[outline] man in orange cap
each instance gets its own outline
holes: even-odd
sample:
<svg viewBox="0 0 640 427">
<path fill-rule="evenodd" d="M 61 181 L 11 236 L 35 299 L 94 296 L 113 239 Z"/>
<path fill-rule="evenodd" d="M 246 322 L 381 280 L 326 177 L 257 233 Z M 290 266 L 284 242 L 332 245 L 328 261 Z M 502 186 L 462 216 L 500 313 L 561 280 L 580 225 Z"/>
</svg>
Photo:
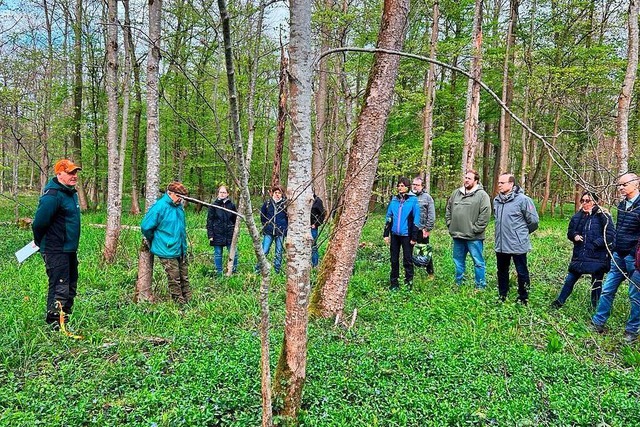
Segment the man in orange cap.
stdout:
<svg viewBox="0 0 640 427">
<path fill-rule="evenodd" d="M 75 187 L 78 179 L 77 174 L 82 168 L 67 159 L 61 159 L 54 166 L 55 176 L 47 184 L 41 197 L 32 225 L 35 244 L 39 247 L 44 260 L 49 281 L 48 289 L 46 322 L 56 329 L 60 328 L 60 309 L 64 312 L 65 317 L 72 312 L 72 307 L 76 293 L 78 277 L 78 267 L 77 252 L 80 234 L 80 210 L 77 194 Z"/>
</svg>

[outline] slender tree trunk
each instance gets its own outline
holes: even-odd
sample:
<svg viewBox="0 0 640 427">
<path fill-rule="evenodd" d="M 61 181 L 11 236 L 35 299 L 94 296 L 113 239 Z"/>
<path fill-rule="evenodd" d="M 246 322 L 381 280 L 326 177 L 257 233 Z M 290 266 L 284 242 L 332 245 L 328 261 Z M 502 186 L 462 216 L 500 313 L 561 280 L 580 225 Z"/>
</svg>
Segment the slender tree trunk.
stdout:
<svg viewBox="0 0 640 427">
<path fill-rule="evenodd" d="M 287 115 L 288 81 L 288 60 L 285 55 L 284 46 L 281 46 L 280 78 L 279 85 L 279 96 L 278 115 L 276 129 L 276 138 L 274 152 L 274 157 L 271 181 L 271 187 L 280 185 L 282 159 L 284 143 L 286 120 Z"/>
<path fill-rule="evenodd" d="M 640 0 L 630 0 L 628 12 L 628 31 L 627 68 L 622 88 L 618 100 L 618 114 L 616 122 L 617 140 L 617 149 L 616 147 L 618 175 L 628 172 L 629 151 L 628 130 L 629 113 L 633 88 L 635 83 L 638 65 L 638 46 L 639 42 L 638 17 L 638 5 Z"/>
<path fill-rule="evenodd" d="M 431 175 L 432 153 L 433 148 L 432 144 L 433 132 L 433 111 L 435 103 L 436 78 L 435 73 L 435 64 L 430 62 L 427 78 L 424 84 L 425 96 L 425 104 L 423 120 L 424 139 L 423 142 L 423 151 L 421 165 L 421 171 L 424 178 L 424 190 L 429 193 L 431 192 Z M 433 5 L 430 47 L 430 58 L 436 60 L 437 45 L 439 28 L 438 24 L 439 18 L 439 2 L 436 0 Z"/>
<path fill-rule="evenodd" d="M 482 26 L 483 0 L 476 0 L 475 5 L 473 31 L 473 48 L 471 68 L 471 75 L 474 77 L 468 81 L 466 115 L 464 126 L 464 142 L 462 162 L 462 173 L 464 174 L 467 169 L 473 168 L 478 144 L 478 125 L 480 94 L 480 86 L 478 82 L 481 76 L 482 58 Z"/>
<path fill-rule="evenodd" d="M 147 60 L 147 151 L 146 192 L 145 212 L 154 204 L 159 191 L 160 146 L 159 141 L 159 93 L 158 89 L 161 35 L 161 22 L 162 0 L 149 0 L 149 52 Z M 135 301 L 153 301 L 153 296 L 151 286 L 153 271 L 153 257 L 145 240 L 143 240 L 139 256 L 138 269 L 138 276 L 136 286 Z"/>
<path fill-rule="evenodd" d="M 107 122 L 108 126 L 107 137 L 108 163 L 107 217 L 105 247 L 103 253 L 104 260 L 108 263 L 114 262 L 121 229 L 121 210 L 122 198 L 119 190 L 120 178 L 120 166 L 118 136 L 118 122 L 119 114 L 117 89 L 118 83 L 118 45 L 117 0 L 108 0 L 107 41 L 107 54 L 106 87 L 108 107 L 108 117 Z"/>
<path fill-rule="evenodd" d="M 514 34 L 517 22 L 518 12 L 518 0 L 510 0 L 510 17 L 506 37 L 505 56 L 503 65 L 502 94 L 501 98 L 503 103 L 510 109 L 513 97 L 513 83 L 510 72 L 510 68 L 513 58 Z M 505 109 L 501 109 L 499 134 L 500 140 L 500 170 L 505 171 L 509 170 L 508 164 L 511 134 L 511 116 L 506 113 Z"/>
<path fill-rule="evenodd" d="M 542 214 L 546 213 L 547 204 L 548 204 L 551 191 L 551 174 L 553 165 L 553 161 L 550 152 L 547 155 L 547 164 L 545 182 L 544 194 L 540 209 Z M 556 146 L 558 132 L 559 126 L 560 113 L 560 109 L 558 108 L 555 114 L 554 126 L 554 130 L 552 142 L 552 146 Z"/>
<path fill-rule="evenodd" d="M 83 76 L 82 32 L 83 18 L 83 4 L 82 0 L 76 0 L 75 5 L 75 16 L 73 28 L 74 34 L 74 74 L 73 97 L 73 129 L 72 142 L 74 162 L 82 167 L 82 142 L 81 138 L 82 116 Z M 79 175 L 76 187 L 80 209 L 86 212 L 88 205 L 83 176 Z"/>
<path fill-rule="evenodd" d="M 309 222 L 313 197 L 311 186 L 312 179 L 311 104 L 312 89 L 311 84 L 312 77 L 311 0 L 297 0 L 290 3 L 290 20 L 291 24 L 289 50 L 291 59 L 289 84 L 291 128 L 287 197 L 289 201 L 287 212 L 288 216 L 287 253 L 287 284 L 285 308 L 284 339 L 275 377 L 275 393 L 284 400 L 281 415 L 295 421 L 302 402 L 302 392 L 306 377 L 308 308 L 310 293 L 311 247 L 312 241 Z"/>
<path fill-rule="evenodd" d="M 379 148 L 382 142 L 393 97 L 394 88 L 399 62 L 399 56 L 382 53 L 376 53 L 356 131 L 349 156 L 345 181 L 349 188 L 344 194 L 344 203 L 338 215 L 336 229 L 340 231 L 331 240 L 318 274 L 318 283 L 314 289 L 310 310 L 314 314 L 326 317 L 342 314 L 349 280 L 353 270 L 358 243 L 368 210 L 368 204 L 363 202 L 371 199 L 372 188 L 378 163 Z M 402 50 L 409 7 L 409 0 L 385 0 L 381 25 L 378 40 L 378 47 L 383 49 Z"/>
<path fill-rule="evenodd" d="M 125 16 L 125 22 L 124 31 L 126 34 L 127 45 L 124 47 L 129 50 L 130 64 L 133 72 L 135 99 L 132 110 L 133 117 L 131 153 L 131 204 L 130 213 L 136 215 L 141 212 L 139 201 L 139 178 L 138 167 L 139 145 L 141 120 L 142 106 L 142 97 L 140 81 L 140 65 L 136 57 L 131 28 L 129 5 L 129 0 L 123 1 Z"/>
<path fill-rule="evenodd" d="M 251 237 L 255 253 L 262 268 L 260 291 L 261 321 L 260 329 L 261 347 L 261 363 L 262 423 L 262 427 L 269 427 L 273 426 L 271 390 L 271 380 L 269 350 L 269 304 L 268 306 L 270 264 L 267 260 L 262 250 L 260 233 L 254 220 L 249 189 L 249 169 L 245 161 L 243 150 L 235 81 L 230 25 L 225 0 L 217 0 L 223 25 L 223 32 L 225 52 L 225 63 L 226 67 L 229 93 L 230 113 L 233 130 L 233 141 L 234 155 L 239 175 L 236 183 L 241 192 L 241 200 L 240 205 L 245 208 L 244 214 L 246 218 L 247 228 Z"/>
</svg>

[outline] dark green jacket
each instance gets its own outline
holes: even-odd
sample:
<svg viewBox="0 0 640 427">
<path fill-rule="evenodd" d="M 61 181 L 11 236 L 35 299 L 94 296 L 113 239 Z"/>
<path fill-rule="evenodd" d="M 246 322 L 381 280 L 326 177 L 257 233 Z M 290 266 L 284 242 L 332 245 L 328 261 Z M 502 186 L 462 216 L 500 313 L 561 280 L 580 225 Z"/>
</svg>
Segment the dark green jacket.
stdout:
<svg viewBox="0 0 640 427">
<path fill-rule="evenodd" d="M 40 252 L 44 253 L 77 252 L 80 235 L 80 209 L 75 188 L 65 186 L 59 182 L 57 178 L 52 178 L 45 187 L 44 192 L 40 198 L 38 207 L 32 225 L 34 241 L 40 248 Z"/>
</svg>

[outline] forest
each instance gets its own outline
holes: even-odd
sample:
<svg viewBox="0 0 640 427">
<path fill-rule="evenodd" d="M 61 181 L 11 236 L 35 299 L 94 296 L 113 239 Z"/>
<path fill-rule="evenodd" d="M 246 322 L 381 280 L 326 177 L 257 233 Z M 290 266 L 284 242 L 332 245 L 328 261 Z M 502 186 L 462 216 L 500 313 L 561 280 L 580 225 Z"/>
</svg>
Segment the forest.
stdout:
<svg viewBox="0 0 640 427">
<path fill-rule="evenodd" d="M 634 1 L 498 1 L 321 0 L 173 1 L 0 0 L 0 187 L 3 300 L 8 309 L 0 318 L 9 329 L 0 346 L 0 423 L 4 425 L 180 425 L 637 425 L 640 352 L 614 335 L 595 337 L 587 331 L 589 315 L 580 298 L 559 316 L 546 311 L 570 259 L 565 229 L 584 189 L 600 195 L 601 204 L 615 215 L 617 177 L 638 170 L 637 143 L 640 133 L 640 89 L 635 83 L 638 65 L 638 4 Z M 537 206 L 543 225 L 534 239 L 532 306 L 498 308 L 493 290 L 478 294 L 453 288 L 450 240 L 442 216 L 447 198 L 470 169 L 478 170 L 486 192 L 495 196 L 499 174 L 510 171 Z M 29 225 L 40 195 L 60 158 L 69 158 L 82 167 L 76 188 L 82 217 L 80 291 L 85 305 L 73 316 L 82 340 L 48 334 L 39 322 L 47 279 L 39 256 L 17 265 L 12 254 L 30 240 Z M 181 181 L 194 199 L 212 203 L 220 185 L 227 186 L 244 219 L 235 231 L 231 252 L 242 256 L 238 274 L 215 277 L 203 227 L 207 211 L 200 202 L 186 207 L 196 302 L 184 311 L 170 304 L 161 270 L 137 229 L 144 214 L 172 181 Z M 387 295 L 388 253 L 382 239 L 382 212 L 401 177 L 421 176 L 436 202 L 438 219 L 434 233 L 435 282 L 418 276 L 414 294 Z M 277 184 L 285 189 L 289 219 L 284 276 L 274 275 L 262 251 L 257 209 Z M 308 220 L 314 193 L 324 200 L 329 216 L 320 233 L 321 263 L 312 270 Z M 60 410 L 66 391 L 78 402 L 70 413 Z M 620 323 L 629 303 L 617 304 L 614 325 Z M 171 400 L 188 393 L 182 406 Z"/>
</svg>

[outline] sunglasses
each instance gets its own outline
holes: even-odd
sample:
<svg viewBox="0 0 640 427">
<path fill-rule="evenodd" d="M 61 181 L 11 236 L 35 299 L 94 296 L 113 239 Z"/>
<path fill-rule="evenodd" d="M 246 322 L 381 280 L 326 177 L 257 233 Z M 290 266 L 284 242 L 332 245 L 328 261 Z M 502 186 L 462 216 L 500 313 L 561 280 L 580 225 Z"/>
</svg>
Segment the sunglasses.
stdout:
<svg viewBox="0 0 640 427">
<path fill-rule="evenodd" d="M 592 200 L 590 199 L 581 199 L 580 202 L 584 204 L 592 202 Z"/>
</svg>

